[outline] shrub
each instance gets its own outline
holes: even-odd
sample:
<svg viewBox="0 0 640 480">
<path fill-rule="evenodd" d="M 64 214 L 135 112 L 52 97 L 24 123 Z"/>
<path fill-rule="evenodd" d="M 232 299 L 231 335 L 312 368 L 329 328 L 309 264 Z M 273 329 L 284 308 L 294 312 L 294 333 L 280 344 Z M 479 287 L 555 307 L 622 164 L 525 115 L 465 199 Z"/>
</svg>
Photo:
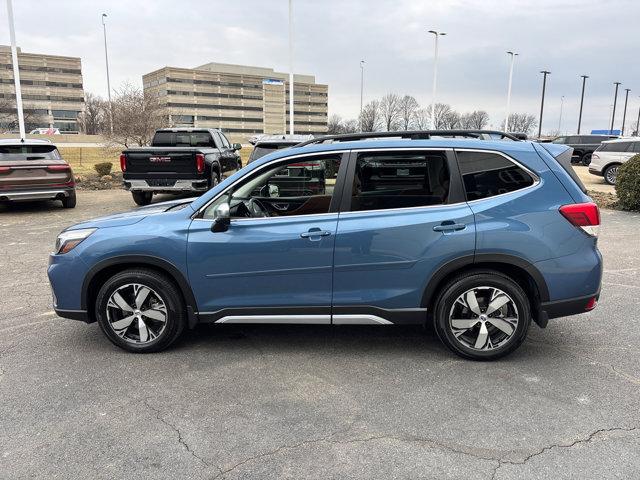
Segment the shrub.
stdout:
<svg viewBox="0 0 640 480">
<path fill-rule="evenodd" d="M 94 168 L 98 175 L 102 177 L 102 176 L 109 175 L 111 172 L 113 164 L 110 162 L 101 162 L 103 163 L 98 163 L 94 165 Z"/>
<path fill-rule="evenodd" d="M 615 187 L 618 198 L 618 204 L 622 209 L 629 210 L 640 210 L 640 154 L 634 156 L 625 163 L 621 165 L 617 172 L 616 185 Z"/>
</svg>

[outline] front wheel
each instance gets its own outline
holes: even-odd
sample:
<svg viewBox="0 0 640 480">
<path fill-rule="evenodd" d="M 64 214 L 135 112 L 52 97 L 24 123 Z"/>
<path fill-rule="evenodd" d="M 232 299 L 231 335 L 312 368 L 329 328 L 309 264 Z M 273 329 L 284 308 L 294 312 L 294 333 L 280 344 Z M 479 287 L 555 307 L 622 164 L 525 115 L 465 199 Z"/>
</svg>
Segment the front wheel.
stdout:
<svg viewBox="0 0 640 480">
<path fill-rule="evenodd" d="M 108 279 L 99 291 L 95 303 L 95 315 L 102 331 L 112 343 L 125 350 L 137 353 L 157 352 L 166 348 L 178 338 L 184 329 L 186 321 L 185 309 L 181 294 L 171 280 L 155 271 L 143 269 L 131 269 L 119 273 Z"/>
<path fill-rule="evenodd" d="M 614 185 L 616 184 L 617 176 L 619 165 L 610 165 L 604 170 L 603 175 L 605 182 L 610 185 Z"/>
<path fill-rule="evenodd" d="M 133 191 L 132 194 L 133 199 L 136 204 L 142 206 L 149 205 L 151 202 L 153 196 L 153 192 L 141 191 Z"/>
<path fill-rule="evenodd" d="M 586 153 L 582 156 L 581 161 L 581 162 L 583 166 L 587 166 L 591 163 L 592 155 L 591 153 Z"/>
<path fill-rule="evenodd" d="M 510 278 L 498 272 L 490 271 L 477 271 L 455 278 L 445 286 L 437 298 L 435 306 L 435 329 L 442 342 L 455 353 L 463 357 L 476 360 L 492 360 L 505 356 L 519 347 L 526 337 L 531 319 L 531 312 L 529 302 L 522 288 Z"/>
</svg>

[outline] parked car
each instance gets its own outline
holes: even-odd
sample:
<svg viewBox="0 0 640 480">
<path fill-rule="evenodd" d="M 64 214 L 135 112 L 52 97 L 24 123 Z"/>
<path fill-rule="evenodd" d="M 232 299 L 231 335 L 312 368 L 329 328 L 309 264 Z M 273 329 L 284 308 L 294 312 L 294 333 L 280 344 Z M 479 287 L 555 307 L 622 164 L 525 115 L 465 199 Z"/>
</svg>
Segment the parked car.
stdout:
<svg viewBox="0 0 640 480">
<path fill-rule="evenodd" d="M 312 136 L 308 135 L 262 135 L 250 139 L 250 143 L 253 145 L 253 149 L 250 155 L 247 163 L 250 163 L 262 157 L 275 151 L 287 148 L 290 148 L 298 144 L 313 138 Z"/>
<path fill-rule="evenodd" d="M 587 166 L 591 163 L 593 152 L 598 148 L 603 141 L 605 141 L 617 138 L 617 135 L 573 135 L 571 136 L 564 136 L 558 137 L 552 140 L 552 143 L 567 145 L 573 148 L 573 158 L 575 162 Z"/>
<path fill-rule="evenodd" d="M 231 144 L 223 132 L 213 129 L 173 128 L 156 130 L 150 147 L 129 148 L 121 153 L 120 160 L 124 187 L 131 192 L 135 203 L 139 205 L 148 205 L 151 201 L 154 193 L 204 192 L 216 186 L 221 180 L 225 172 L 236 170 L 242 167 L 241 159 L 238 152 L 242 147 L 239 143 Z"/>
<path fill-rule="evenodd" d="M 589 166 L 589 173 L 604 177 L 605 182 L 611 185 L 615 185 L 619 166 L 635 155 L 640 153 L 640 137 L 628 137 L 604 142 L 597 148 L 592 157 L 591 163 Z"/>
<path fill-rule="evenodd" d="M 34 129 L 29 132 L 31 134 L 52 135 L 57 135 L 61 134 L 60 130 L 58 128 L 48 127 L 44 127 L 42 128 L 38 128 Z"/>
<path fill-rule="evenodd" d="M 54 144 L 47 140 L 21 139 L 5 139 L 0 141 L 0 201 L 60 200 L 64 208 L 75 208 L 76 202 L 75 181 L 71 167 L 62 157 Z"/>
<path fill-rule="evenodd" d="M 459 356 L 475 359 L 494 359 L 514 351 L 524 340 L 532 320 L 544 328 L 550 319 L 591 311 L 597 304 L 602 276 L 602 257 L 596 245 L 600 214 L 570 165 L 570 147 L 521 141 L 489 141 L 445 137 L 447 132 L 423 132 L 420 139 L 386 139 L 380 133 L 325 137 L 260 158 L 194 201 L 177 200 L 77 224 L 60 233 L 48 270 L 58 316 L 97 323 L 110 341 L 131 353 L 165 350 L 186 329 L 205 321 L 218 324 L 273 323 L 352 325 L 432 324 L 443 343 Z M 296 196 L 273 195 L 269 185 L 287 167 L 303 162 L 333 164 L 338 173 L 335 183 L 325 182 L 323 189 Z"/>
</svg>

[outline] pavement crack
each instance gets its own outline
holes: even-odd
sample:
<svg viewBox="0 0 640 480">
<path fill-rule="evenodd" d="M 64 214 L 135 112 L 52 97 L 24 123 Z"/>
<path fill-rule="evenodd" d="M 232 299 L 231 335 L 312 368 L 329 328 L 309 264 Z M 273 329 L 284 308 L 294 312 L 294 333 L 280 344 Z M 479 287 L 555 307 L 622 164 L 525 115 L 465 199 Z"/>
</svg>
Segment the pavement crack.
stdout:
<svg viewBox="0 0 640 480">
<path fill-rule="evenodd" d="M 491 480 L 495 480 L 498 471 L 504 464 L 515 465 L 524 465 L 532 459 L 539 456 L 543 455 L 548 452 L 555 449 L 570 449 L 578 445 L 589 443 L 598 436 L 604 433 L 619 432 L 631 432 L 637 430 L 639 427 L 614 427 L 610 428 L 605 428 L 596 430 L 588 434 L 586 437 L 577 439 L 570 443 L 566 444 L 554 444 L 544 447 L 537 451 L 527 455 L 522 461 L 515 461 L 498 459 L 498 464 L 492 473 Z"/>
<path fill-rule="evenodd" d="M 147 397 L 142 401 L 148 409 L 154 412 L 157 420 L 171 428 L 177 435 L 177 439 L 179 444 L 189 453 L 196 459 L 201 463 L 207 467 L 212 467 L 216 468 L 220 471 L 222 471 L 220 468 L 207 462 L 206 460 L 197 454 L 185 440 L 180 429 L 175 425 L 164 418 L 161 411 L 149 403 Z"/>
</svg>

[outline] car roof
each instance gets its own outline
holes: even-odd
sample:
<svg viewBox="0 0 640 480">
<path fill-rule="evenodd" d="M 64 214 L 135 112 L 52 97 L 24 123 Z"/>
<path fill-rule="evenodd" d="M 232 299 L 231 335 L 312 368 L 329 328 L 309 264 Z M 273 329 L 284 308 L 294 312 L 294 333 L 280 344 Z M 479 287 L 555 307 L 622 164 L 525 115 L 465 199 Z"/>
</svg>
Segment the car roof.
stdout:
<svg viewBox="0 0 640 480">
<path fill-rule="evenodd" d="M 618 138 L 610 140 L 601 143 L 612 143 L 627 142 L 640 141 L 640 137 L 624 137 L 622 138 Z"/>
<path fill-rule="evenodd" d="M 17 138 L 15 139 L 0 139 L 0 145 L 52 145 L 51 141 L 47 139 L 21 139 Z"/>
</svg>

